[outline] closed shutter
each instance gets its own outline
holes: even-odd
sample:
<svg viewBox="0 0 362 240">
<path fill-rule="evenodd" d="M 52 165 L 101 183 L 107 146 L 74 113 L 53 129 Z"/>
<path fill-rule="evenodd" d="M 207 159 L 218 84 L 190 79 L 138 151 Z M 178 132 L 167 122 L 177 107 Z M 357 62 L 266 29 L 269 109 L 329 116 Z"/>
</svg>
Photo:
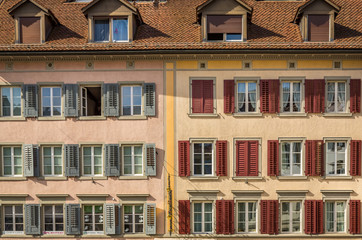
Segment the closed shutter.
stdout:
<svg viewBox="0 0 362 240">
<path fill-rule="evenodd" d="M 259 144 L 258 141 L 236 141 L 236 176 L 258 176 L 259 174 L 258 164 L 259 154 L 258 148 Z"/>
<path fill-rule="evenodd" d="M 20 33 L 20 42 L 26 44 L 39 44 L 41 43 L 40 30 L 40 18 L 38 17 L 21 17 L 20 19 L 19 17 Z"/>
<path fill-rule="evenodd" d="M 353 113 L 360 113 L 361 111 L 361 79 L 351 79 L 350 82 L 350 112 Z"/>
<path fill-rule="evenodd" d="M 38 117 L 38 86 L 34 84 L 26 84 L 28 85 L 24 85 L 25 93 L 24 99 L 25 101 L 24 106 L 25 104 L 24 111 L 24 116 L 27 117 Z"/>
<path fill-rule="evenodd" d="M 350 213 L 349 218 L 350 216 L 349 225 L 349 232 L 352 234 L 360 234 L 361 232 L 361 226 L 360 228 L 361 222 L 361 201 L 359 200 L 350 200 L 349 204 L 350 206 Z"/>
<path fill-rule="evenodd" d="M 234 232 L 234 201 L 232 200 L 217 200 L 216 203 L 216 233 L 219 234 L 233 234 Z"/>
<path fill-rule="evenodd" d="M 155 144 L 147 144 L 145 145 L 146 153 L 146 175 L 149 176 L 156 176 L 156 149 Z"/>
<path fill-rule="evenodd" d="M 361 174 L 361 149 L 362 141 L 360 140 L 353 140 L 351 141 L 350 160 L 350 175 L 353 176 L 360 176 Z"/>
<path fill-rule="evenodd" d="M 213 80 L 203 80 L 203 90 L 204 106 L 203 113 L 214 113 L 214 105 L 213 94 L 214 96 L 213 89 Z"/>
<path fill-rule="evenodd" d="M 40 235 L 40 205 L 38 204 L 26 204 L 25 207 L 25 234 L 30 235 Z"/>
<path fill-rule="evenodd" d="M 155 116 L 156 114 L 156 94 L 155 90 L 156 86 L 155 83 L 146 83 L 145 86 L 145 93 L 144 91 L 145 97 L 145 115 L 148 116 Z"/>
<path fill-rule="evenodd" d="M 81 218 L 80 213 L 80 205 L 78 204 L 66 204 L 65 207 L 66 209 L 65 214 L 66 234 L 71 235 L 78 235 L 81 233 L 80 230 L 80 222 Z"/>
<path fill-rule="evenodd" d="M 65 117 L 77 117 L 78 115 L 78 85 L 76 84 L 65 84 L 64 86 L 65 104 L 65 108 L 64 113 Z"/>
<path fill-rule="evenodd" d="M 117 144 L 106 144 L 105 147 L 106 168 L 105 170 L 106 176 L 120 176 L 120 163 L 119 165 L 120 160 L 119 149 L 119 145 Z"/>
<path fill-rule="evenodd" d="M 242 31 L 242 16 L 213 15 L 209 15 L 208 17 L 207 15 L 207 29 L 208 33 L 241 33 Z"/>
<path fill-rule="evenodd" d="M 325 103 L 325 80 L 321 79 L 316 79 L 314 80 L 305 80 L 305 111 L 308 113 L 323 113 L 324 111 Z"/>
<path fill-rule="evenodd" d="M 224 80 L 224 113 L 234 113 L 235 111 L 235 84 L 234 80 Z"/>
<path fill-rule="evenodd" d="M 227 160 L 228 162 L 227 155 L 227 141 L 217 141 L 216 144 L 216 159 L 217 157 L 216 166 L 216 172 L 218 176 L 227 176 Z"/>
<path fill-rule="evenodd" d="M 26 144 L 23 146 L 24 162 L 24 176 L 29 177 L 38 177 L 39 175 L 39 152 L 38 145 Z"/>
<path fill-rule="evenodd" d="M 323 176 L 324 174 L 324 163 L 323 165 L 324 160 L 324 156 L 323 141 L 321 140 L 307 140 L 306 143 L 306 156 L 305 160 L 306 164 L 305 172 L 306 176 Z"/>
<path fill-rule="evenodd" d="M 264 234 L 278 234 L 278 228 L 279 212 L 279 208 L 278 201 L 276 200 L 262 200 L 260 201 L 261 211 L 261 233 Z"/>
<path fill-rule="evenodd" d="M 279 173 L 279 144 L 278 140 L 268 140 L 268 176 L 277 176 Z"/>
<path fill-rule="evenodd" d="M 190 176 L 190 142 L 188 141 L 179 141 L 178 145 L 179 171 L 179 176 L 182 177 Z"/>
<path fill-rule="evenodd" d="M 321 200 L 305 200 L 305 233 L 308 234 L 322 234 L 323 232 L 323 201 Z"/>
<path fill-rule="evenodd" d="M 108 235 L 113 235 L 120 234 L 120 205 L 118 204 L 105 204 L 105 233 Z"/>
<path fill-rule="evenodd" d="M 151 235 L 155 235 L 156 233 L 156 204 L 152 203 L 152 204 L 147 203 L 146 206 L 146 234 Z"/>
<path fill-rule="evenodd" d="M 119 116 L 119 101 L 120 103 L 119 96 L 119 85 L 117 84 L 104 84 L 104 102 L 105 100 L 104 109 L 104 115 L 107 116 Z"/>
<path fill-rule="evenodd" d="M 192 113 L 203 113 L 203 80 L 192 80 Z"/>
<path fill-rule="evenodd" d="M 326 42 L 330 40 L 329 35 L 329 15 L 308 15 L 308 41 L 317 42 Z"/>
<path fill-rule="evenodd" d="M 261 111 L 264 113 L 278 113 L 279 111 L 279 84 L 279 80 L 261 80 L 260 82 L 261 96 L 260 95 L 261 103 Z"/>
<path fill-rule="evenodd" d="M 188 200 L 179 200 L 179 215 L 179 234 L 190 234 L 190 201 Z"/>
<path fill-rule="evenodd" d="M 71 177 L 75 177 L 80 175 L 79 172 L 79 146 L 75 144 L 66 144 L 68 145 L 64 145 L 66 168 L 65 175 Z"/>
<path fill-rule="evenodd" d="M 305 214 L 305 228 L 304 230 L 305 234 L 312 234 L 313 229 L 312 224 L 313 226 L 312 220 L 313 216 L 312 215 L 312 207 L 313 201 L 311 200 L 307 200 L 304 202 Z"/>
</svg>

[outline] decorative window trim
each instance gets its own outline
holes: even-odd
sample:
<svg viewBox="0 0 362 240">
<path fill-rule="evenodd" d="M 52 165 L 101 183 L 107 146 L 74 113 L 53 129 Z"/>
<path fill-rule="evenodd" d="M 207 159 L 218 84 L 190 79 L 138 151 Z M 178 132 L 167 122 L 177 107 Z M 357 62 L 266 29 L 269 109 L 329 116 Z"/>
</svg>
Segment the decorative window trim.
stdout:
<svg viewBox="0 0 362 240">
<path fill-rule="evenodd" d="M 260 222 L 260 200 L 258 199 L 234 199 L 235 205 L 235 233 L 238 234 L 248 234 L 252 235 L 256 234 L 260 234 L 260 226 L 259 228 Z M 238 232 L 239 216 L 239 203 L 243 203 L 242 202 L 246 203 L 255 202 L 256 204 L 256 231 L 254 232 Z M 248 217 L 249 213 L 247 210 L 247 215 Z M 245 209 L 248 209 L 247 205 Z"/>
<path fill-rule="evenodd" d="M 0 145 L 0 150 L 1 168 L 1 177 L 10 178 L 20 178 L 24 177 L 24 166 L 23 151 L 23 147 L 22 145 L 12 144 L 10 145 Z M 21 170 L 22 174 L 20 175 L 14 175 L 14 157 L 12 153 L 11 155 L 11 159 L 12 163 L 11 166 L 12 170 L 12 174 L 10 175 L 5 175 L 4 168 L 5 170 L 4 163 L 5 163 L 4 158 L 4 148 L 11 148 L 11 152 L 13 153 L 15 147 L 19 147 L 21 151 L 21 160 L 22 164 L 21 165 L 22 169 Z"/>
<path fill-rule="evenodd" d="M 221 192 L 218 190 L 187 190 L 187 192 L 189 195 L 190 202 L 191 201 L 216 201 L 217 199 L 217 195 Z"/>
<path fill-rule="evenodd" d="M 80 156 L 81 176 L 84 177 L 88 177 L 92 178 L 95 177 L 95 178 L 99 177 L 103 177 L 106 175 L 104 174 L 105 168 L 105 160 L 104 162 L 105 156 L 104 145 L 102 144 L 81 144 L 80 147 Z M 84 147 L 91 147 L 92 151 L 94 151 L 94 147 L 100 147 L 102 151 L 101 155 L 102 159 L 102 174 L 96 175 L 85 175 L 84 172 Z M 94 168 L 94 163 L 92 163 L 91 167 Z M 94 152 L 92 152 L 92 157 L 94 157 Z"/>
<path fill-rule="evenodd" d="M 257 179 L 261 179 L 262 177 L 262 138 L 234 138 L 233 141 L 233 172 L 232 179 L 235 180 L 240 180 L 245 179 L 246 181 L 250 179 L 250 180 Z M 236 142 L 239 141 L 258 141 L 258 176 L 236 176 L 237 161 L 236 160 L 237 156 L 236 155 Z"/>
<path fill-rule="evenodd" d="M 49 236 L 60 235 L 64 235 L 66 231 L 66 223 L 65 210 L 64 203 L 49 203 L 51 202 L 47 203 L 41 204 L 41 208 L 43 209 L 41 216 L 42 220 L 43 220 L 41 224 L 42 224 L 42 234 L 45 235 Z M 52 208 L 52 217 L 54 221 L 53 225 L 55 225 L 55 211 L 54 213 L 55 206 L 62 206 L 63 226 L 63 231 L 48 231 L 50 232 L 45 231 L 45 212 L 44 207 L 46 207 L 47 206 L 51 206 Z"/>
<path fill-rule="evenodd" d="M 121 176 L 126 177 L 131 177 L 129 178 L 136 177 L 146 176 L 145 173 L 146 158 L 145 155 L 145 144 L 143 143 L 120 143 L 121 153 L 121 164 L 122 162 Z M 141 146 L 142 150 L 142 174 L 124 174 L 124 147 L 134 147 L 137 146 Z M 132 169 L 134 168 L 134 164 L 133 160 L 134 156 L 132 154 Z"/>
<path fill-rule="evenodd" d="M 260 82 L 261 78 L 259 77 L 234 77 L 235 87 L 235 110 L 233 116 L 256 116 L 262 114 L 260 110 Z M 239 112 L 237 111 L 238 107 L 238 83 L 241 82 L 255 82 L 256 84 L 256 111 L 254 112 Z"/>
<path fill-rule="evenodd" d="M 280 97 L 279 112 L 278 116 L 306 116 L 305 109 L 305 77 L 281 77 L 279 78 L 280 82 Z M 283 109 L 283 82 L 300 82 L 300 111 L 298 112 L 284 112 Z"/>
<path fill-rule="evenodd" d="M 191 233 L 194 234 L 211 234 L 215 233 L 215 216 L 216 218 L 215 205 L 216 201 L 214 200 L 191 200 L 190 198 L 190 212 L 191 218 L 190 225 Z M 204 213 L 205 215 L 204 207 L 205 203 L 211 203 L 212 205 L 212 223 L 211 221 L 212 231 L 210 232 L 204 232 L 206 231 L 199 232 L 195 232 L 194 225 L 194 204 L 197 203 L 202 203 L 202 210 L 201 215 L 202 213 L 202 219 L 201 223 L 203 229 L 204 227 L 203 225 L 205 224 L 204 219 Z"/>
<path fill-rule="evenodd" d="M 20 83 L 14 82 L 15 83 L 11 83 L 11 85 L 4 85 L 0 84 L 0 119 L 12 120 L 16 120 L 23 119 L 24 117 L 24 113 L 23 115 L 24 109 L 24 86 L 23 88 L 24 83 Z M 13 114 L 10 114 L 10 116 L 3 116 L 3 109 L 2 100 L 3 102 L 2 95 L 2 89 L 5 88 L 20 88 L 21 108 L 20 112 L 20 116 L 13 116 Z M 13 102 L 13 99 L 11 99 L 11 106 Z M 11 111 L 12 113 L 12 109 L 11 107 Z"/>
<path fill-rule="evenodd" d="M 121 83 L 120 86 L 120 117 L 118 118 L 134 118 L 141 117 L 145 116 L 144 95 L 145 82 L 135 82 L 131 83 L 131 82 L 129 83 Z M 132 90 L 134 88 L 133 87 L 137 87 L 140 86 L 141 88 L 141 113 L 136 115 L 134 114 L 127 115 L 123 115 L 123 91 L 122 93 L 123 87 L 132 87 Z M 132 91 L 132 95 L 131 97 L 133 103 L 133 90 Z M 132 102 L 131 108 L 133 108 L 133 104 Z M 133 111 L 134 110 L 130 111 L 133 112 Z"/>
<path fill-rule="evenodd" d="M 206 139 L 200 138 L 191 138 L 189 139 L 190 145 L 190 177 L 195 177 L 204 178 L 217 176 L 216 173 L 216 143 L 217 139 L 215 138 L 204 138 Z M 212 145 L 212 171 L 211 169 L 212 174 L 208 175 L 200 174 L 202 175 L 195 175 L 194 172 L 194 148 L 193 144 L 196 143 L 211 143 Z"/>
<path fill-rule="evenodd" d="M 40 146 L 41 147 L 40 156 L 41 162 L 40 166 L 41 176 L 43 176 L 45 178 L 53 178 L 64 177 L 65 169 L 65 163 L 64 158 L 65 160 L 64 153 L 64 147 L 62 144 L 56 145 L 58 144 L 53 145 L 47 144 L 45 144 Z M 62 168 L 62 174 L 60 175 L 51 174 L 49 175 L 45 175 L 44 166 L 44 149 L 45 147 L 49 147 L 51 148 L 51 152 L 53 152 L 55 147 L 59 147 L 61 148 Z M 54 164 L 53 153 L 52 155 L 52 163 L 51 167 L 52 169 L 52 173 L 54 170 Z"/>
<path fill-rule="evenodd" d="M 261 195 L 265 192 L 262 190 L 231 190 L 234 196 L 234 201 L 242 201 L 247 199 L 248 200 L 255 200 L 260 201 L 262 196 Z"/>
<path fill-rule="evenodd" d="M 304 221 L 303 221 L 305 217 L 304 214 L 305 210 L 304 209 L 304 199 L 293 199 L 295 200 L 289 199 L 280 199 L 279 202 L 279 217 L 280 225 L 279 230 L 280 234 L 303 234 L 304 225 L 305 225 Z M 299 217 L 300 223 L 299 228 L 300 226 L 300 231 L 298 232 L 288 231 L 290 232 L 282 232 L 282 211 L 283 211 L 281 206 L 283 202 L 294 203 L 300 202 L 300 210 Z M 289 213 L 289 221 L 291 217 L 292 217 L 290 211 Z M 292 223 L 289 222 L 289 227 L 291 227 Z M 289 212 L 291 208 L 291 207 L 289 204 Z"/>
<path fill-rule="evenodd" d="M 335 178 L 337 179 L 342 178 L 351 177 L 350 174 L 350 143 L 352 139 L 349 137 L 324 137 L 323 139 L 324 147 L 323 152 L 324 150 L 324 157 L 323 161 L 325 168 L 324 173 L 325 171 L 325 178 Z M 346 160 L 345 167 L 346 165 L 345 174 L 341 175 L 335 174 L 337 175 L 327 175 L 327 170 L 326 166 L 327 158 L 327 144 L 326 143 L 330 142 L 346 142 L 346 155 L 345 162 Z"/>
<path fill-rule="evenodd" d="M 306 151 L 305 144 L 306 138 L 302 137 L 290 137 L 292 138 L 286 137 L 280 137 L 278 139 L 280 147 L 279 148 L 279 166 L 280 172 L 278 175 L 278 177 L 284 178 L 282 177 L 293 178 L 301 178 L 305 177 L 305 159 Z M 282 175 L 281 173 L 282 167 L 281 169 L 282 159 L 282 149 L 281 144 L 284 142 L 300 142 L 301 144 L 301 174 L 299 175 Z"/>
<path fill-rule="evenodd" d="M 350 111 L 350 83 L 351 77 L 341 76 L 332 76 L 328 77 L 325 77 L 325 107 L 323 116 L 352 116 L 352 115 Z M 328 105 L 327 107 L 328 97 L 328 82 L 344 82 L 345 84 L 345 111 L 343 112 L 335 112 L 337 111 L 331 112 L 327 111 Z"/>
</svg>

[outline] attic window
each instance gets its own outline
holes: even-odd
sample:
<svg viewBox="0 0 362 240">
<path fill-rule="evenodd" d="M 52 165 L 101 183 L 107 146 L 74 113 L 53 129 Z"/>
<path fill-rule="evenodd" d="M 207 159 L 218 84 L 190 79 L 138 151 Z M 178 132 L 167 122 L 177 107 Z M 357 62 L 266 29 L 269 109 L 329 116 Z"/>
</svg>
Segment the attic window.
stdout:
<svg viewBox="0 0 362 240">
<path fill-rule="evenodd" d="M 127 42 L 128 40 L 128 19 L 126 18 L 95 18 L 94 21 L 94 41 L 97 42 Z"/>
<path fill-rule="evenodd" d="M 20 39 L 20 43 L 31 44 L 39 44 L 41 43 L 40 22 L 40 17 L 23 17 L 19 18 L 19 27 Z"/>
<path fill-rule="evenodd" d="M 326 42 L 330 40 L 330 34 L 329 32 L 330 28 L 329 23 L 329 19 L 330 15 L 325 14 L 327 15 L 308 15 L 308 41 L 315 42 Z"/>
<path fill-rule="evenodd" d="M 242 16 L 238 16 L 216 15 L 208 15 L 207 18 L 207 40 L 212 41 L 242 41 Z"/>
</svg>

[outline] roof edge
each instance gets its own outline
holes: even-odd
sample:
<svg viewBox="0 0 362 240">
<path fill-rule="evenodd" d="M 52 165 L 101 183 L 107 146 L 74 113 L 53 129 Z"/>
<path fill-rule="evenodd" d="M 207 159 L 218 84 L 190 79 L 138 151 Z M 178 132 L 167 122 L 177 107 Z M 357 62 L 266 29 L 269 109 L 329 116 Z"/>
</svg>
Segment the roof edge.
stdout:
<svg viewBox="0 0 362 240">
<path fill-rule="evenodd" d="M 138 9 L 129 3 L 123 0 L 117 0 L 123 4 L 135 13 L 135 14 L 139 14 Z M 93 1 L 89 3 L 89 4 L 82 8 L 82 12 L 85 14 L 87 10 L 94 6 L 95 5 L 99 2 L 103 0 L 93 0 Z"/>
<path fill-rule="evenodd" d="M 207 1 L 202 4 L 198 6 L 197 6 L 196 10 L 198 15 L 205 7 L 206 7 L 210 4 L 216 0 L 209 0 Z M 248 10 L 249 15 L 253 10 L 253 8 L 247 4 L 242 0 L 233 0 L 238 3 L 242 6 L 247 10 Z"/>
<path fill-rule="evenodd" d="M 317 0 L 310 0 L 310 1 L 305 3 L 298 7 L 298 8 L 293 20 L 293 23 L 296 23 L 300 15 L 304 12 L 305 8 L 306 8 L 312 4 L 316 1 L 319 1 Z M 341 7 L 333 2 L 334 1 L 328 0 L 322 0 L 329 5 L 333 8 L 334 8 L 337 13 L 338 14 L 341 9 Z"/>
</svg>

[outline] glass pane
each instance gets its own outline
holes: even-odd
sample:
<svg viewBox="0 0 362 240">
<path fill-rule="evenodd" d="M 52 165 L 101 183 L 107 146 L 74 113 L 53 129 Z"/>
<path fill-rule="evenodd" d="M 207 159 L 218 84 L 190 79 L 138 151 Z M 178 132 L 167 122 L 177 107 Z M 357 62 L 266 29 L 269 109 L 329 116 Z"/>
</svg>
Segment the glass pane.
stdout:
<svg viewBox="0 0 362 240">
<path fill-rule="evenodd" d="M 126 19 L 113 19 L 113 40 L 116 41 L 127 41 L 128 39 L 128 20 Z"/>
<path fill-rule="evenodd" d="M 200 143 L 194 143 L 194 153 L 201 153 L 202 151 L 202 144 Z"/>
<path fill-rule="evenodd" d="M 96 42 L 100 42 L 109 41 L 109 20 L 107 19 L 103 20 L 94 20 L 94 41 Z"/>
<path fill-rule="evenodd" d="M 242 35 L 239 33 L 227 33 L 226 36 L 226 40 L 229 41 L 241 41 L 242 39 Z"/>
<path fill-rule="evenodd" d="M 204 153 L 212 153 L 212 144 L 210 143 L 205 143 L 204 146 Z"/>
<path fill-rule="evenodd" d="M 101 155 L 102 153 L 102 148 L 100 147 L 94 147 L 94 155 Z"/>
</svg>

